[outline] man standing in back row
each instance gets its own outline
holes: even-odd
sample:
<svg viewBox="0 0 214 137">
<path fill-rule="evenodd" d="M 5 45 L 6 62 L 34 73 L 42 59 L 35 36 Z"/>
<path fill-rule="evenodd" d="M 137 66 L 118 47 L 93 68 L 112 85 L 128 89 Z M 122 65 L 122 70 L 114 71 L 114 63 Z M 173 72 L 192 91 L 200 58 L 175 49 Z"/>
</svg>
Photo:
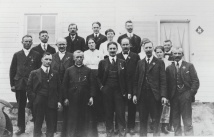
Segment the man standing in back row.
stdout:
<svg viewBox="0 0 214 137">
<path fill-rule="evenodd" d="M 100 44 L 106 41 L 107 39 L 107 37 L 103 35 L 99 32 L 101 28 L 101 23 L 99 22 L 94 22 L 92 25 L 92 29 L 94 33 L 88 36 L 87 35 L 86 41 L 90 40 L 88 39 L 90 38 L 94 38 L 96 45 L 96 49 L 99 50 Z M 86 46 L 88 46 L 87 44 Z"/>
<path fill-rule="evenodd" d="M 128 37 L 130 38 L 130 42 L 131 46 L 130 51 L 136 53 L 136 54 L 140 53 L 141 49 L 141 38 L 135 34 L 133 32 L 133 22 L 131 20 L 127 20 L 129 21 L 126 21 L 125 25 L 127 32 L 127 33 L 120 36 L 117 41 L 120 45 L 121 44 L 121 40 L 124 38 Z"/>
</svg>

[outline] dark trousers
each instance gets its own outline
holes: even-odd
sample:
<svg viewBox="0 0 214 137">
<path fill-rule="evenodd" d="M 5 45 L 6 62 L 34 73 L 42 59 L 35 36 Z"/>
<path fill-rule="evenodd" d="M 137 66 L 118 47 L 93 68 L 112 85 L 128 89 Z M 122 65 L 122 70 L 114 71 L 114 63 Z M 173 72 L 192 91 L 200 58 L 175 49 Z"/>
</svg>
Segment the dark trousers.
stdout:
<svg viewBox="0 0 214 137">
<path fill-rule="evenodd" d="M 151 90 L 152 89 L 144 89 L 139 100 L 139 109 L 140 127 L 140 136 L 147 136 L 147 126 L 149 114 L 151 116 L 153 125 L 153 136 L 160 136 L 159 126 L 160 118 L 161 102 L 156 100 Z"/>
<path fill-rule="evenodd" d="M 192 101 L 192 96 L 190 92 L 188 90 L 181 93 L 176 93 L 175 97 L 171 100 L 172 117 L 172 121 L 175 133 L 175 136 L 182 136 L 181 120 L 181 116 L 183 121 L 184 127 L 184 134 L 187 136 L 192 136 L 194 135 L 193 131 L 192 120 L 192 105 L 191 107 Z"/>
<path fill-rule="evenodd" d="M 135 128 L 135 124 L 136 112 L 136 106 L 133 102 L 133 99 L 129 99 L 131 100 L 128 100 L 128 120 L 127 127 L 130 129 L 134 129 Z"/>
<path fill-rule="evenodd" d="M 107 133 L 112 133 L 114 128 L 113 127 L 114 109 L 116 113 L 116 118 L 118 123 L 119 131 L 120 134 L 124 134 L 125 132 L 126 125 L 125 118 L 125 99 L 122 95 L 118 87 L 119 86 L 107 85 L 105 86 L 104 86 L 102 90 L 103 94 L 103 100 L 104 104 L 105 114 L 106 127 Z"/>
<path fill-rule="evenodd" d="M 18 120 L 17 125 L 21 130 L 25 130 L 25 110 L 27 99 L 26 91 L 24 90 L 17 90 L 16 93 L 16 98 L 18 105 Z"/>
<path fill-rule="evenodd" d="M 54 135 L 56 125 L 57 113 L 57 109 L 49 108 L 47 105 L 48 98 L 44 96 L 38 95 L 37 95 L 33 103 L 34 117 L 34 137 L 41 137 L 42 133 L 41 130 L 44 119 L 45 119 L 46 123 L 46 137 L 53 137 Z"/>
</svg>

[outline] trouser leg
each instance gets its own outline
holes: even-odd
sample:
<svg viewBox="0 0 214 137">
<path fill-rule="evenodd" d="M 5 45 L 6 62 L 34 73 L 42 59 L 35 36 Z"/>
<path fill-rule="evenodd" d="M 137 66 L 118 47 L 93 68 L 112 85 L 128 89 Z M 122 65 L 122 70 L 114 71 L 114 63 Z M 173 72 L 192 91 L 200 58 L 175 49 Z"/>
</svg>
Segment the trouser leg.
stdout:
<svg viewBox="0 0 214 137">
<path fill-rule="evenodd" d="M 49 108 L 47 107 L 45 111 L 45 119 L 47 128 L 46 131 L 46 137 L 53 137 L 54 135 L 56 125 L 57 113 L 57 109 Z"/>
<path fill-rule="evenodd" d="M 128 102 L 128 122 L 127 127 L 130 129 L 134 129 L 135 128 L 135 124 L 136 112 L 136 106 L 133 102 L 133 99 L 130 99 Z"/>
</svg>

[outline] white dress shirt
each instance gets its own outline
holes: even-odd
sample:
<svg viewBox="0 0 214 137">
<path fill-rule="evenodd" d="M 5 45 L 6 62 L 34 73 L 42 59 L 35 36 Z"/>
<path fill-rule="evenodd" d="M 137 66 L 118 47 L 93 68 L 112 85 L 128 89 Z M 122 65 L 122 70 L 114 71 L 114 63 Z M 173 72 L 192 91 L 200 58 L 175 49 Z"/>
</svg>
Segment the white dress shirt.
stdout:
<svg viewBox="0 0 214 137">
<path fill-rule="evenodd" d="M 44 72 L 46 73 L 46 72 L 48 68 L 48 74 L 50 70 L 50 67 L 46 67 L 42 65 L 41 67 Z"/>
<path fill-rule="evenodd" d="M 95 34 L 94 32 L 94 37 L 96 37 L 97 36 L 98 38 L 100 33 Z"/>
<path fill-rule="evenodd" d="M 182 58 L 179 62 L 178 60 L 179 65 L 179 69 L 181 67 L 182 63 Z M 177 61 L 174 61 L 176 67 L 177 64 Z"/>
<path fill-rule="evenodd" d="M 27 50 L 28 49 L 23 48 L 24 53 L 27 57 L 30 52 L 31 50 L 31 48 Z"/>
<path fill-rule="evenodd" d="M 149 59 L 149 65 L 153 59 L 153 54 Z M 146 55 L 146 61 L 148 64 L 148 57 Z"/>
<path fill-rule="evenodd" d="M 90 49 L 84 52 L 84 57 L 83 64 L 92 69 L 98 69 L 99 62 L 103 59 L 103 56 L 100 51 L 96 49 L 93 51 L 91 51 Z"/>
<path fill-rule="evenodd" d="M 130 38 L 133 37 L 133 33 L 131 33 L 127 32 L 127 36 Z"/>
<path fill-rule="evenodd" d="M 129 50 L 127 54 L 124 54 L 122 51 L 122 54 L 125 59 L 126 60 L 130 52 Z"/>
<path fill-rule="evenodd" d="M 48 49 L 47 48 L 48 44 L 46 43 L 42 43 L 41 41 L 41 46 L 44 51 Z M 45 44 L 45 49 L 44 47 Z"/>
<path fill-rule="evenodd" d="M 109 53 L 107 49 L 107 44 L 110 42 L 108 41 L 105 42 L 100 45 L 99 51 L 104 55 L 102 56 L 104 56 L 108 55 L 109 57 Z M 118 49 L 117 53 L 118 53 L 122 52 L 122 48 L 121 48 L 120 44 L 117 43 L 118 47 Z"/>
<path fill-rule="evenodd" d="M 60 60 L 62 60 L 65 54 L 65 50 L 64 52 L 60 52 L 59 50 L 58 54 L 59 52 L 59 56 Z"/>
<path fill-rule="evenodd" d="M 114 59 L 116 63 L 116 61 L 117 57 L 115 56 L 113 57 L 109 56 L 109 59 L 112 64 L 112 59 Z"/>
</svg>

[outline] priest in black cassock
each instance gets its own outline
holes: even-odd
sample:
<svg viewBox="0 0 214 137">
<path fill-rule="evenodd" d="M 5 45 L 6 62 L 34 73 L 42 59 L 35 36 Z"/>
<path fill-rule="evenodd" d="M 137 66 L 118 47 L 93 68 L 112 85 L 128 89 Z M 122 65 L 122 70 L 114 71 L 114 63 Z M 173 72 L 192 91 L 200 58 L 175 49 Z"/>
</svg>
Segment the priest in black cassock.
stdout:
<svg viewBox="0 0 214 137">
<path fill-rule="evenodd" d="M 91 125 L 92 120 L 91 117 L 91 109 L 93 106 L 93 98 L 95 94 L 95 88 L 93 82 L 93 77 L 91 71 L 91 69 L 83 65 L 84 54 L 82 51 L 78 50 L 74 52 L 74 57 L 75 65 L 74 65 L 66 70 L 63 81 L 64 95 L 65 100 L 64 101 L 64 105 L 69 107 L 68 108 L 68 116 L 69 116 L 67 120 L 67 129 L 66 133 L 62 133 L 67 137 L 94 137 L 98 136 L 96 127 L 92 126 Z"/>
</svg>

